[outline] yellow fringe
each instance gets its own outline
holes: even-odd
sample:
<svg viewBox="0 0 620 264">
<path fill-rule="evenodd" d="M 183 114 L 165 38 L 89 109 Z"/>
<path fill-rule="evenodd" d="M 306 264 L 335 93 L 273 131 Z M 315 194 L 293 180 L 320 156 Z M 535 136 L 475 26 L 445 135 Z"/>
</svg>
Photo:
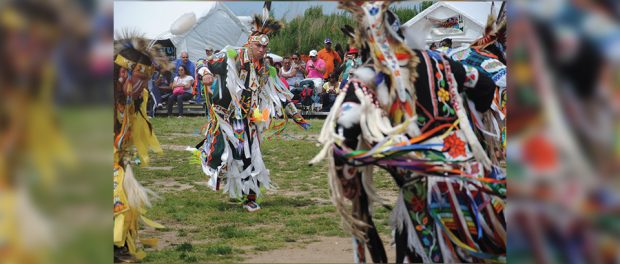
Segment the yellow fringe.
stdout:
<svg viewBox="0 0 620 264">
<path fill-rule="evenodd" d="M 161 153 L 162 151 L 160 144 L 158 140 L 153 131 L 149 128 L 150 122 L 144 116 L 140 114 L 136 110 L 136 112 L 133 116 L 131 131 L 132 139 L 133 143 L 136 147 L 139 156 L 144 165 L 148 165 L 150 159 L 148 153 L 149 149 L 157 153 Z M 142 104 L 140 106 L 140 110 L 142 113 L 146 113 L 147 100 L 143 100 Z M 148 91 L 144 90 L 143 98 L 148 98 Z"/>
</svg>

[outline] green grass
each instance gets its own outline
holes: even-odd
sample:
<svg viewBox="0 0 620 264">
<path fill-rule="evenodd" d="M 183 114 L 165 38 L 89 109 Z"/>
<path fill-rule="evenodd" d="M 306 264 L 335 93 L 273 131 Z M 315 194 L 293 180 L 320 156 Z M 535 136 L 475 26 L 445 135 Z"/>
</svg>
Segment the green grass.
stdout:
<svg viewBox="0 0 620 264">
<path fill-rule="evenodd" d="M 309 120 L 312 126 L 307 132 L 290 122 L 283 136 L 264 141 L 261 148 L 266 166 L 270 170 L 272 182 L 278 186 L 278 190 L 267 190 L 260 199 L 262 210 L 254 213 L 245 212 L 238 202 L 229 199 L 228 194 L 212 191 L 201 183 L 208 181 L 198 164 L 190 164 L 191 154 L 186 151 L 165 149 L 163 154 L 153 155 L 150 167 L 172 167 L 172 170 L 152 170 L 135 166 L 136 176 L 147 186 L 162 196 L 147 213 L 148 217 L 166 226 L 164 230 L 153 234 L 173 234 L 174 239 L 161 250 L 147 249 L 146 263 L 175 263 L 236 262 L 243 261 L 244 256 L 272 250 L 291 245 L 302 245 L 326 236 L 350 237 L 341 229 L 340 219 L 329 199 L 326 161 L 310 167 L 307 163 L 322 147 L 315 141 L 323 124 L 323 120 Z M 192 146 L 203 138 L 196 132 L 207 120 L 202 117 L 189 118 L 152 118 L 153 126 L 162 146 Z M 375 211 L 378 230 L 387 236 L 390 232 L 388 224 L 389 212 L 377 206 Z M 375 179 L 376 184 L 384 189 L 395 189 L 394 184 L 387 175 L 379 174 Z M 190 184 L 192 188 L 182 191 L 174 190 L 180 186 Z M 162 187 L 161 182 L 173 183 L 171 187 Z"/>
</svg>

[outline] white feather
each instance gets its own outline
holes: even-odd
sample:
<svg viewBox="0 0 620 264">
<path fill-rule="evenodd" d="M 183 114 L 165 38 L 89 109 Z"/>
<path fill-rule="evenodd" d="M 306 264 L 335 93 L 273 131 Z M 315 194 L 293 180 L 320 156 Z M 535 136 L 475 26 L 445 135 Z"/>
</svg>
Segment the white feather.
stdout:
<svg viewBox="0 0 620 264">
<path fill-rule="evenodd" d="M 383 107 L 388 107 L 390 103 L 389 99 L 389 94 L 388 89 L 384 82 L 383 82 L 376 88 L 378 98 L 380 103 Z"/>
<path fill-rule="evenodd" d="M 375 88 L 375 82 L 374 84 L 376 74 L 374 70 L 372 68 L 368 67 L 362 67 L 355 69 L 352 73 L 353 77 L 361 81 L 365 85 L 370 88 Z"/>
<path fill-rule="evenodd" d="M 129 207 L 135 209 L 143 208 L 147 207 L 151 207 L 151 203 L 148 195 L 155 196 L 157 195 L 150 190 L 144 187 L 135 179 L 133 171 L 130 165 L 126 165 L 125 172 L 123 183 L 123 187 L 127 195 L 128 203 Z"/>
<path fill-rule="evenodd" d="M 345 128 L 350 128 L 355 124 L 359 124 L 360 122 L 360 105 L 356 103 L 348 102 L 342 104 L 342 107 L 339 112 L 339 115 L 337 123 Z"/>
<path fill-rule="evenodd" d="M 175 35 L 181 35 L 186 33 L 195 25 L 197 20 L 196 16 L 193 12 L 189 12 L 182 15 L 173 22 L 170 27 L 170 32 Z"/>
</svg>

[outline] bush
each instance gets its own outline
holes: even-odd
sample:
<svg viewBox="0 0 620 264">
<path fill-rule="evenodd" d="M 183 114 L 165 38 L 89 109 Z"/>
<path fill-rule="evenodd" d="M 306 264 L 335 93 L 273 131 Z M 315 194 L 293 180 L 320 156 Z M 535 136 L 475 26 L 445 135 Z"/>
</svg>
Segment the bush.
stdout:
<svg viewBox="0 0 620 264">
<path fill-rule="evenodd" d="M 328 15 L 323 14 L 322 6 L 313 6 L 304 11 L 304 15 L 296 17 L 290 21 L 283 21 L 285 27 L 270 39 L 270 52 L 283 56 L 291 55 L 295 51 L 307 55 L 309 51 L 314 49 L 318 51 L 323 48 L 323 40 L 328 37 L 331 38 L 334 47 L 339 43 L 345 50 L 348 45 L 348 39 L 339 29 L 345 25 L 357 26 L 357 22 L 352 17 L 349 12 L 341 11 Z M 434 3 L 430 1 L 424 1 L 415 8 L 391 8 L 398 16 L 401 22 L 404 23 Z"/>
</svg>

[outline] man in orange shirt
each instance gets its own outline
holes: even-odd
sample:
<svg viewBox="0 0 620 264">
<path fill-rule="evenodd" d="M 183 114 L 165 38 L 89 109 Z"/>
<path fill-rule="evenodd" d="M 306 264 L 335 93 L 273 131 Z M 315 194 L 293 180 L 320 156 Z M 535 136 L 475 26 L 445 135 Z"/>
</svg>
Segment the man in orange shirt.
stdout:
<svg viewBox="0 0 620 264">
<path fill-rule="evenodd" d="M 342 60 L 337 52 L 331 48 L 332 43 L 330 38 L 326 38 L 324 42 L 325 46 L 325 48 L 320 50 L 318 53 L 318 57 L 323 60 L 325 61 L 326 66 L 326 70 L 324 74 L 324 79 L 328 79 L 331 73 L 332 74 L 333 73 L 335 68 L 341 63 L 342 63 Z"/>
</svg>

